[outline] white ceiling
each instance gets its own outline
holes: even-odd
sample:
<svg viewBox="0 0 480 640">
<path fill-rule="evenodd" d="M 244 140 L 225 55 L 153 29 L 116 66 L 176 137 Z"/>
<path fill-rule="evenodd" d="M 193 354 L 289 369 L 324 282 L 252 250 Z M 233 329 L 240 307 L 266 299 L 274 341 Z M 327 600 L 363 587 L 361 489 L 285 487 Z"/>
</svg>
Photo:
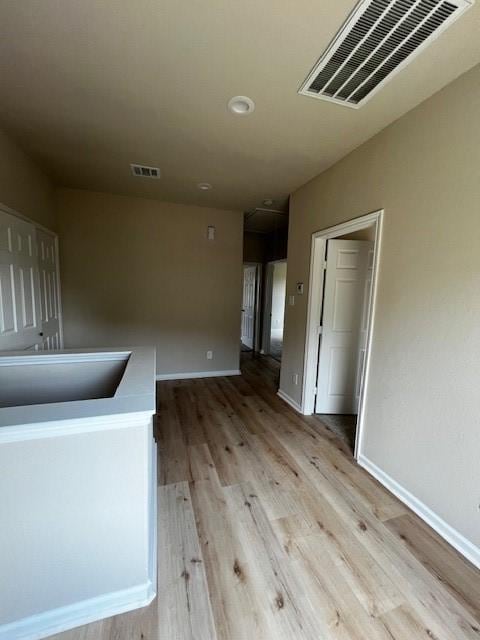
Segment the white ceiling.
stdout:
<svg viewBox="0 0 480 640">
<path fill-rule="evenodd" d="M 128 3 L 115 0 L 9 0 L 1 3 L 0 76 L 1 88 L 0 123 L 28 150 L 61 185 L 156 198 L 172 201 L 244 210 L 259 206 L 266 197 L 275 199 L 275 208 L 284 208 L 288 194 L 480 61 L 480 2 L 469 11 L 365 106 L 358 111 L 296 94 L 299 86 L 354 6 L 356 0 L 186 0 L 137 0 Z M 226 102 L 234 95 L 249 95 L 256 103 L 256 111 L 249 117 L 235 117 L 226 110 Z M 133 162 L 161 167 L 162 179 L 157 181 L 131 177 L 129 163 Z M 200 193 L 197 182 L 211 182 L 213 190 Z"/>
</svg>

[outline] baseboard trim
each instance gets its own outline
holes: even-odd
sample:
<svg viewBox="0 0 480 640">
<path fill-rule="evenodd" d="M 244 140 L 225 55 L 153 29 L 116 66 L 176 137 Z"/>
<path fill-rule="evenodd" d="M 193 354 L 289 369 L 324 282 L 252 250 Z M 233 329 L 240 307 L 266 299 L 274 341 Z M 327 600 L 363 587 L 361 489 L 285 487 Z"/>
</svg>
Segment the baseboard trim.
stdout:
<svg viewBox="0 0 480 640">
<path fill-rule="evenodd" d="M 296 411 L 301 414 L 302 414 L 302 409 L 300 405 L 281 389 L 279 389 L 277 393 L 278 396 L 288 404 Z"/>
<path fill-rule="evenodd" d="M 480 569 L 480 548 L 476 546 L 455 529 L 447 523 L 422 502 L 382 470 L 374 463 L 361 453 L 358 458 L 358 464 L 367 471 L 433 529 L 447 542 L 475 566 Z"/>
<path fill-rule="evenodd" d="M 149 580 L 146 584 L 103 595 L 77 603 L 51 610 L 0 626 L 0 640 L 39 640 L 58 633 L 102 619 L 130 611 L 147 605 L 156 597 L 156 588 Z"/>
<path fill-rule="evenodd" d="M 201 378 L 216 377 L 234 376 L 241 375 L 241 371 L 238 369 L 234 370 L 213 371 L 195 372 L 182 373 L 160 374 L 156 374 L 156 381 L 170 380 L 191 379 Z"/>
</svg>

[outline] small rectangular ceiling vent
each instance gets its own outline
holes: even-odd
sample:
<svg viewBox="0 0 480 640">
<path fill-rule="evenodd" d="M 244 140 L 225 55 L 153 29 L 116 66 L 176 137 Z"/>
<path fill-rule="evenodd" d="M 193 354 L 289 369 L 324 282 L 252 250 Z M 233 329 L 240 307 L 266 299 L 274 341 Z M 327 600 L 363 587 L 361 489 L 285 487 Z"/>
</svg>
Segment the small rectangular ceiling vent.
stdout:
<svg viewBox="0 0 480 640">
<path fill-rule="evenodd" d="M 160 178 L 160 169 L 156 167 L 151 167 L 142 165 L 134 164 L 130 165 L 132 173 L 135 177 L 140 177 L 158 179 Z"/>
<path fill-rule="evenodd" d="M 408 64 L 445 29 L 473 4 L 474 0 L 361 0 L 316 65 L 299 91 L 303 95 L 331 101 L 355 108 L 360 107 L 400 70 Z"/>
</svg>

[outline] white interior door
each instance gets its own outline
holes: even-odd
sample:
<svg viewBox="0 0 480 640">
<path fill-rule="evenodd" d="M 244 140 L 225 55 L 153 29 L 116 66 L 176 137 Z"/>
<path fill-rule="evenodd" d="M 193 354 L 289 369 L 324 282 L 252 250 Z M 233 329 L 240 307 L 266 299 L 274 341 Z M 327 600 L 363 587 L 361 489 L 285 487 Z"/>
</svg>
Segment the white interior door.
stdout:
<svg viewBox="0 0 480 640">
<path fill-rule="evenodd" d="M 354 413 L 358 413 L 361 391 L 363 387 L 363 382 L 365 366 L 365 360 L 367 344 L 368 328 L 373 286 L 374 248 L 373 244 L 368 250 L 366 273 L 365 277 L 363 295 L 360 327 L 359 336 L 359 350 L 357 362 L 357 367 L 355 389 L 355 409 Z"/>
<path fill-rule="evenodd" d="M 256 281 L 257 267 L 254 265 L 244 265 L 243 278 L 243 294 L 242 317 L 242 331 L 241 340 L 244 345 L 252 349 L 254 348 L 255 320 Z"/>
<path fill-rule="evenodd" d="M 43 230 L 37 229 L 38 261 L 39 272 L 40 302 L 42 326 L 42 336 L 40 348 L 50 350 L 59 349 L 61 346 L 60 323 L 60 309 L 58 285 L 58 272 L 56 238 L 54 235 L 50 234 Z"/>
<path fill-rule="evenodd" d="M 361 336 L 365 336 L 362 345 L 365 351 L 366 330 L 362 330 L 363 323 L 362 312 L 365 300 L 365 293 L 370 252 L 373 250 L 373 242 L 350 240 L 329 240 L 327 247 L 326 275 L 324 289 L 323 315 L 321 335 L 317 385 L 316 412 L 328 414 L 356 414 L 358 403 L 357 387 L 359 383 L 357 378 Z"/>
<path fill-rule="evenodd" d="M 9 350 L 33 348 L 39 343 L 41 330 L 39 279 L 37 259 L 36 230 L 33 225 L 17 217 L 0 211 L 0 350 Z"/>
<path fill-rule="evenodd" d="M 275 263 L 271 262 L 267 264 L 266 272 L 265 289 L 263 316 L 262 343 L 262 354 L 270 354 L 271 342 L 272 308 L 273 286 L 273 280 Z"/>
</svg>

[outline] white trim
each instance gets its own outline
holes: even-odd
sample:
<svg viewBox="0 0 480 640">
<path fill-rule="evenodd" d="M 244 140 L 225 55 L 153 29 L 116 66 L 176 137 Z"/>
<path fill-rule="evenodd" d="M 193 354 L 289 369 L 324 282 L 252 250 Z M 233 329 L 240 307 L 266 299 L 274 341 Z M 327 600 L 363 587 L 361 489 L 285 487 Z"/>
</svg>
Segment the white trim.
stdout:
<svg viewBox="0 0 480 640">
<path fill-rule="evenodd" d="M 151 455 L 147 472 L 147 476 L 150 480 L 149 493 L 149 500 L 148 519 L 147 526 L 149 531 L 148 554 L 148 571 L 149 581 L 155 595 L 158 590 L 157 580 L 158 564 L 157 524 L 158 522 L 157 505 L 158 459 L 157 444 L 154 436 L 155 420 L 155 416 L 151 416 L 151 427 L 148 431 L 147 436 L 151 450 Z"/>
<path fill-rule="evenodd" d="M 157 381 L 169 380 L 192 379 L 201 378 L 234 376 L 241 375 L 241 371 L 238 369 L 234 370 L 212 371 L 196 372 L 180 373 L 158 374 L 156 376 Z"/>
<path fill-rule="evenodd" d="M 18 424 L 0 427 L 0 444 L 37 439 L 42 439 L 102 431 L 106 431 L 145 426 L 146 421 L 152 416 L 152 410 L 139 412 L 123 413 L 103 416 L 89 417 L 74 419 L 60 419 L 55 421 L 26 424 Z M 37 407 L 40 405 L 31 405 Z"/>
<path fill-rule="evenodd" d="M 302 409 L 299 403 L 298 403 L 294 400 L 287 394 L 282 390 L 280 388 L 277 393 L 278 396 L 289 405 L 296 411 L 301 414 L 302 414 Z"/>
<path fill-rule="evenodd" d="M 381 209 L 376 211 L 357 217 L 345 222 L 313 233 L 312 238 L 333 238 L 362 229 L 375 223 L 384 212 L 385 210 Z"/>
<path fill-rule="evenodd" d="M 375 234 L 374 256 L 372 278 L 372 288 L 370 306 L 368 314 L 368 324 L 364 367 L 363 384 L 360 391 L 354 455 L 356 460 L 360 456 L 363 442 L 366 408 L 367 390 L 370 376 L 371 362 L 371 350 L 376 314 L 378 282 L 383 226 L 383 209 L 377 215 Z"/>
<path fill-rule="evenodd" d="M 318 329 L 321 316 L 323 293 L 323 277 L 326 242 L 322 240 L 318 241 L 314 233 L 312 240 L 309 279 L 309 289 L 307 303 L 307 319 L 302 390 L 302 414 L 311 415 L 314 411 L 315 397 L 317 382 L 318 350 Z"/>
<path fill-rule="evenodd" d="M 375 223 L 376 229 L 371 303 L 369 314 L 363 384 L 360 395 L 355 452 L 356 459 L 360 454 L 363 435 L 366 405 L 365 399 L 369 380 L 371 356 L 371 348 L 374 326 L 377 295 L 379 264 L 381 249 L 384 210 L 382 209 L 320 231 L 313 233 L 312 238 L 308 301 L 302 394 L 301 413 L 307 415 L 314 414 L 315 394 L 318 360 L 318 328 L 323 296 L 323 275 L 326 241 L 371 226 Z"/>
<path fill-rule="evenodd" d="M 468 560 L 480 569 L 480 548 L 475 545 L 459 532 L 448 524 L 427 506 L 361 453 L 358 455 L 358 464 L 379 481 L 385 487 L 433 529 L 447 542 Z"/>
<path fill-rule="evenodd" d="M 146 606 L 155 598 L 156 594 L 153 582 L 150 580 L 144 584 L 115 592 L 101 595 L 87 600 L 44 612 L 10 623 L 0 626 L 0 640 L 37 640 L 80 626 L 142 607 Z"/>
<path fill-rule="evenodd" d="M 50 353 L 38 352 L 22 355 L 26 352 L 6 352 L 0 353 L 0 367 L 5 366 L 15 366 L 51 364 L 72 364 L 86 362 L 126 361 L 132 355 L 132 351 L 99 351 L 77 352 L 74 350 L 66 350 L 66 352 L 57 351 Z M 23 354 L 19 357 L 18 353 Z"/>
</svg>

